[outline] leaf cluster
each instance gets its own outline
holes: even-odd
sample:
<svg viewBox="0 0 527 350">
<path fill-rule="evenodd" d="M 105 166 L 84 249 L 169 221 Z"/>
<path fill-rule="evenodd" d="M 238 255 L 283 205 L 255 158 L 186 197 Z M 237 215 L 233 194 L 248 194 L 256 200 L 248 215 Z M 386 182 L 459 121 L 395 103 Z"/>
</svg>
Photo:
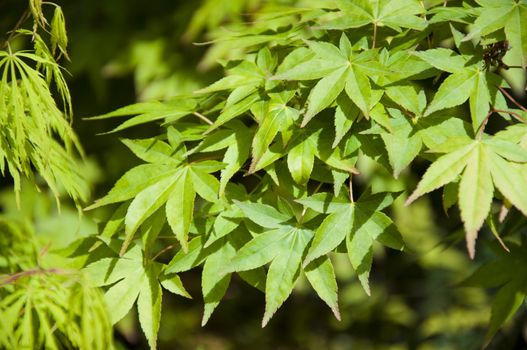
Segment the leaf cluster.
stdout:
<svg viewBox="0 0 527 350">
<path fill-rule="evenodd" d="M 111 325 L 119 321 L 136 305 L 139 322 L 152 350 L 157 347 L 164 290 L 188 298 L 180 274 L 199 267 L 204 305 L 202 324 L 206 324 L 236 276 L 265 294 L 264 327 L 304 278 L 340 320 L 335 260 L 337 253 L 345 254 L 362 288 L 368 296 L 375 254 L 387 248 L 403 251 L 407 248 L 390 211 L 406 196 L 406 205 L 442 187 L 445 212 L 457 204 L 469 256 L 474 259 L 479 231 L 491 231 L 504 248 L 499 259 L 483 266 L 467 283 L 500 287 L 493 306 L 489 338 L 516 311 L 525 297 L 525 277 L 502 271 L 523 265 L 522 247 L 512 242 L 525 232 L 525 220 L 509 234 L 501 230 L 508 219 L 527 216 L 527 197 L 522 191 L 527 181 L 527 109 L 513 97 L 514 91 L 525 89 L 525 81 L 510 75 L 525 75 L 527 1 L 523 0 L 432 1 L 404 0 L 337 0 L 323 2 L 310 0 L 263 6 L 251 23 L 236 23 L 236 30 L 215 41 L 204 63 L 220 57 L 226 76 L 188 95 L 130 105 L 92 119 L 123 119 L 109 134 L 155 122 L 161 131 L 151 138 L 120 140 L 142 163 L 126 172 L 107 194 L 85 209 L 115 208 L 96 235 L 77 240 L 62 253 L 82 263 L 89 285 L 106 289 L 104 298 Z M 0 117 L 7 115 L 6 135 L 31 144 L 38 151 L 26 153 L 32 147 L 0 148 L 0 160 L 7 159 L 8 169 L 17 182 L 18 172 L 30 177 L 32 164 L 54 190 L 59 177 L 73 199 L 84 198 L 79 174 L 70 156 L 81 149 L 49 91 L 50 81 L 56 84 L 66 107 L 70 99 L 54 57 L 65 54 L 66 40 L 62 15 L 55 13 L 50 51 L 36 35 L 34 54 L 21 51 L 0 53 L 3 72 Z M 189 36 L 197 35 L 204 26 L 218 26 L 208 15 L 220 2 L 206 2 L 189 29 Z M 235 1 L 220 14 L 222 19 L 261 2 Z M 36 1 L 31 2 L 31 12 L 37 27 L 48 25 Z M 56 168 L 37 157 L 56 148 Z M 504 48 L 495 59 L 490 51 L 494 45 Z M 412 168 L 428 165 L 422 176 Z"/>
<path fill-rule="evenodd" d="M 8 173 L 13 179 L 16 193 L 20 192 L 22 177 L 34 179 L 36 173 L 43 178 L 57 198 L 65 190 L 76 202 L 87 201 L 89 191 L 83 175 L 79 169 L 78 155 L 83 155 L 82 148 L 68 120 L 72 115 L 71 98 L 62 70 L 56 61 L 62 56 L 66 56 L 67 39 L 64 18 L 61 8 L 54 3 L 55 11 L 50 25 L 43 13 L 42 2 L 33 0 L 29 2 L 31 18 L 34 24 L 32 31 L 20 28 L 14 28 L 11 35 L 5 43 L 5 50 L 0 50 L 0 173 L 5 177 Z M 49 31 L 51 51 L 40 32 Z M 22 49 L 28 40 L 32 41 L 31 49 Z M 58 98 L 54 97 L 53 89 L 57 92 Z"/>
<path fill-rule="evenodd" d="M 111 132 L 154 121 L 161 121 L 167 132 L 149 139 L 122 141 L 144 163 L 128 171 L 107 195 L 88 208 L 123 202 L 112 219 L 112 229 L 102 231 L 103 238 L 124 237 L 116 263 L 125 260 L 136 237 L 143 240 L 143 269 L 147 269 L 159 255 L 150 253 L 152 236 L 161 230 L 170 230 L 178 242 L 166 248 L 179 249 L 171 261 L 160 266 L 166 273 L 175 274 L 203 264 L 202 289 L 205 303 L 204 324 L 225 293 L 233 272 L 265 293 L 266 307 L 263 326 L 291 293 L 300 275 L 304 274 L 314 289 L 339 318 L 336 281 L 329 252 L 346 252 L 367 294 L 374 243 L 401 250 L 405 245 L 390 217 L 383 212 L 399 194 L 373 191 L 366 186 L 358 186 L 363 192 L 359 199 L 354 198 L 355 181 L 366 158 L 376 163 L 398 178 L 418 157 L 433 161 L 406 203 L 445 185 L 445 208 L 458 202 L 471 258 L 475 253 L 475 241 L 495 199 L 527 213 L 526 196 L 517 190 L 526 182 L 525 109 L 512 98 L 500 69 L 485 62 L 485 44 L 502 39 L 521 46 L 504 54 L 505 61 L 523 64 L 525 32 L 521 23 L 503 19 L 487 27 L 484 18 L 496 4 L 482 0 L 476 4 L 424 4 L 414 0 L 358 1 L 307 2 L 305 7 L 286 6 L 259 22 L 227 37 L 223 44 L 245 50 L 242 58 L 225 62 L 226 76 L 192 95 L 177 97 L 165 102 L 138 103 L 95 118 L 101 119 L 131 116 Z M 151 316 L 139 317 L 151 346 L 159 325 Z M 484 132 L 490 118 L 502 117 L 508 125 L 496 134 Z M 512 1 L 499 10 L 523 19 L 524 3 Z M 124 315 L 124 310 L 113 311 L 115 321 Z M 158 315 L 158 307 L 152 303 L 152 315 Z M 111 297 L 119 283 L 107 290 Z M 445 39 L 451 39 L 451 46 L 442 47 Z M 470 31 L 464 32 L 466 24 L 473 24 Z"/>
</svg>

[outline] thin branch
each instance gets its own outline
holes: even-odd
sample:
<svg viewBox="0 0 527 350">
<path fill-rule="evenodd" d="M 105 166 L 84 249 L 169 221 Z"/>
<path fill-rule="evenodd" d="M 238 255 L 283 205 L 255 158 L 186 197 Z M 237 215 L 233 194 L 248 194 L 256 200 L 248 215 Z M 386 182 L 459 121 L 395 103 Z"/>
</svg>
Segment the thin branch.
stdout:
<svg viewBox="0 0 527 350">
<path fill-rule="evenodd" d="M 193 115 L 197 116 L 197 117 L 205 122 L 210 125 L 213 125 L 214 123 L 212 121 L 202 114 L 198 112 L 193 112 Z"/>
<path fill-rule="evenodd" d="M 172 249 L 176 246 L 176 244 L 172 244 L 164 248 L 155 255 L 152 259 L 153 260 L 155 260 L 161 255 L 167 251 L 171 250 Z"/>
<path fill-rule="evenodd" d="M 477 134 L 477 138 L 478 140 L 481 139 L 482 135 L 490 117 L 496 110 L 492 108 L 487 114 L 483 121 L 478 129 Z"/>
<path fill-rule="evenodd" d="M 527 112 L 527 108 L 526 108 L 523 106 L 518 102 L 503 88 L 499 86 L 498 85 L 498 89 L 514 104 L 522 110 Z"/>
<path fill-rule="evenodd" d="M 47 274 L 65 274 L 72 273 L 61 269 L 51 268 L 53 269 L 35 269 L 19 272 L 11 275 L 7 275 L 5 279 L 1 281 L 0 282 L 0 287 L 15 282 L 20 278 L 34 275 Z"/>
<path fill-rule="evenodd" d="M 353 203 L 354 201 L 353 191 L 352 180 L 353 173 L 350 173 L 349 178 L 349 194 L 350 202 Z"/>
<path fill-rule="evenodd" d="M 512 116 L 519 121 L 527 124 L 527 120 L 526 120 L 519 114 L 513 111 L 491 108 L 491 109 L 487 114 L 477 131 L 477 139 L 481 139 L 482 135 L 490 117 L 493 113 L 506 113 Z"/>
<path fill-rule="evenodd" d="M 518 120 L 523 123 L 527 123 L 527 120 L 526 120 L 519 114 L 513 111 L 504 110 L 498 109 L 493 109 L 494 112 L 505 113 L 506 113 L 514 117 Z"/>
<path fill-rule="evenodd" d="M 374 25 L 373 30 L 373 39 L 372 48 L 373 50 L 376 46 L 377 29 L 377 25 L 375 21 L 373 24 Z"/>
</svg>

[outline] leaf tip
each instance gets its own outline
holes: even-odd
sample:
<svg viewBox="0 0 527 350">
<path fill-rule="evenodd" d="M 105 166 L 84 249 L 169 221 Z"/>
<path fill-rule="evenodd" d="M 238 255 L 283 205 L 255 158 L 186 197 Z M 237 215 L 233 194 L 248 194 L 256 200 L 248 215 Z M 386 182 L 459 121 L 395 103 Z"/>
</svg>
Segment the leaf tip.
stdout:
<svg viewBox="0 0 527 350">
<path fill-rule="evenodd" d="M 304 128 L 309 122 L 313 117 L 313 116 L 315 116 L 310 113 L 306 113 L 300 125 L 301 128 Z"/>
<path fill-rule="evenodd" d="M 415 192 L 407 198 L 404 204 L 406 206 L 408 206 L 415 201 L 415 198 L 416 200 L 418 196 L 417 196 Z"/>
<path fill-rule="evenodd" d="M 466 237 L 466 244 L 470 259 L 473 260 L 474 260 L 476 251 L 475 246 L 477 235 L 477 231 L 473 231 L 471 232 L 467 232 Z"/>
<path fill-rule="evenodd" d="M 205 325 L 208 323 L 208 319 L 209 320 L 212 313 L 210 312 L 205 311 L 202 318 L 201 323 L 201 327 L 207 326 Z"/>
<path fill-rule="evenodd" d="M 335 317 L 338 321 L 341 321 L 341 316 L 340 311 L 338 305 L 334 305 L 331 309 Z"/>
<path fill-rule="evenodd" d="M 261 327 L 263 328 L 267 325 L 270 320 L 272 316 L 273 315 L 270 315 L 266 312 L 262 320 Z"/>
</svg>

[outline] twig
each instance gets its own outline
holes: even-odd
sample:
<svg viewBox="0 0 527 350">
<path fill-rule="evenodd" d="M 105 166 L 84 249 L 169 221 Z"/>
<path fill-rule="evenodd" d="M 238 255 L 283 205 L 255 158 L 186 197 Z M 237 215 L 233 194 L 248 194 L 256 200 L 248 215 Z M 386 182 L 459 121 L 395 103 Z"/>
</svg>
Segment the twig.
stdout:
<svg viewBox="0 0 527 350">
<path fill-rule="evenodd" d="M 215 124 L 212 121 L 202 114 L 198 112 L 193 112 L 193 115 L 197 116 L 200 119 L 206 122 L 207 124 L 211 125 Z"/>
<path fill-rule="evenodd" d="M 172 244 L 164 248 L 155 255 L 152 259 L 153 260 L 155 260 L 161 255 L 167 251 L 170 250 L 176 246 L 175 244 Z"/>
<path fill-rule="evenodd" d="M 481 139 L 484 130 L 486 126 L 491 115 L 496 112 L 497 113 L 506 113 L 512 116 L 519 121 L 527 124 L 527 120 L 526 120 L 519 114 L 513 111 L 504 110 L 500 109 L 492 108 L 487 114 L 477 131 L 477 139 Z"/>
<path fill-rule="evenodd" d="M 477 134 L 477 139 L 481 139 L 484 130 L 487 124 L 490 117 L 496 110 L 492 108 L 487 114 L 483 121 L 478 129 Z"/>
<path fill-rule="evenodd" d="M 526 120 L 519 114 L 513 111 L 504 110 L 498 109 L 493 109 L 494 112 L 505 113 L 506 113 L 514 117 L 521 122 L 526 123 L 527 123 L 527 120 Z"/>
<path fill-rule="evenodd" d="M 518 102 L 503 88 L 499 86 L 498 85 L 498 89 L 514 104 L 522 110 L 527 112 L 527 108 L 524 107 Z"/>
<path fill-rule="evenodd" d="M 353 173 L 350 173 L 349 178 L 349 194 L 350 202 L 353 203 L 354 201 L 353 190 L 352 183 L 352 179 Z"/>
<path fill-rule="evenodd" d="M 50 269 L 35 269 L 19 272 L 11 275 L 7 275 L 6 279 L 0 282 L 0 287 L 15 282 L 20 278 L 34 275 L 43 274 L 66 274 L 69 272 L 62 270 L 54 268 Z"/>
<path fill-rule="evenodd" d="M 374 25 L 373 30 L 373 39 L 372 48 L 373 50 L 376 46 L 377 29 L 377 23 L 375 22 L 372 24 Z"/>
</svg>

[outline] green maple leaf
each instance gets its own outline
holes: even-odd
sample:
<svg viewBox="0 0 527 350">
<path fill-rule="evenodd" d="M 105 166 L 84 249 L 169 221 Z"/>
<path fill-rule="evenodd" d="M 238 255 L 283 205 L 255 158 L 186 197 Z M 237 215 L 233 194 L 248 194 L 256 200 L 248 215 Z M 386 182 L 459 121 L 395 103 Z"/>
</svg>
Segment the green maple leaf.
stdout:
<svg viewBox="0 0 527 350">
<path fill-rule="evenodd" d="M 476 133 L 480 128 L 487 115 L 491 105 L 495 105 L 499 104 L 499 98 L 503 96 L 496 88 L 502 84 L 502 79 L 493 73 L 486 70 L 481 64 L 479 60 L 471 65 L 471 55 L 460 55 L 449 49 L 439 48 L 422 51 L 412 53 L 437 69 L 451 73 L 438 88 L 437 92 L 424 113 L 424 117 L 444 109 L 458 106 L 469 100 L 470 113 L 473 129 Z M 481 52 L 475 56 L 480 58 Z M 468 50 L 474 53 L 474 48 Z"/>
<path fill-rule="evenodd" d="M 296 223 L 292 215 L 281 212 L 265 204 L 246 202 L 235 202 L 248 219 L 264 228 L 264 232 L 257 235 L 238 250 L 229 263 L 229 270 L 234 271 L 248 271 L 270 263 L 265 286 L 266 306 L 261 326 L 265 326 L 276 311 L 289 296 L 302 270 L 302 261 L 314 233 L 311 229 L 303 227 L 301 223 Z M 330 306 L 336 317 L 340 318 L 337 301 L 337 287 L 331 262 L 322 259 L 305 268 L 305 272 L 308 279 L 321 298 Z"/>
<path fill-rule="evenodd" d="M 317 230 L 303 264 L 306 265 L 318 258 L 334 250 L 344 241 L 346 245 L 350 261 L 357 273 L 360 281 L 366 293 L 370 296 L 370 289 L 368 280 L 371 268 L 373 253 L 373 245 L 375 241 L 395 249 L 402 249 L 404 245 L 399 232 L 388 216 L 380 211 L 391 204 L 394 198 L 392 194 L 378 194 L 372 195 L 365 193 L 357 202 L 351 203 L 333 201 L 324 194 L 317 194 L 309 198 L 298 201 L 307 207 L 319 212 L 331 212 L 324 220 Z"/>
<path fill-rule="evenodd" d="M 193 219 L 194 203 L 196 194 L 208 201 L 213 202 L 217 201 L 220 184 L 218 180 L 210 174 L 223 168 L 223 164 L 215 161 L 207 161 L 184 164 L 186 150 L 183 144 L 178 143 L 175 148 L 162 141 L 154 139 L 146 140 L 123 140 L 138 157 L 150 163 L 137 166 L 126 173 L 117 182 L 110 192 L 87 209 L 91 209 L 108 204 L 131 200 L 124 219 L 125 233 L 126 237 L 121 250 L 121 255 L 125 252 L 138 229 L 148 218 L 162 206 L 166 203 L 166 217 L 169 224 L 185 251 L 187 247 L 187 241 L 189 229 Z M 173 140 L 174 136 L 169 131 L 169 139 Z"/>
<path fill-rule="evenodd" d="M 525 68 L 527 64 L 527 1 L 523 0 L 504 0 L 500 1 L 488 0 L 477 0 L 477 3 L 482 6 L 478 17 L 475 21 L 470 34 L 464 40 L 469 40 L 477 35 L 484 36 L 491 34 L 503 28 L 507 38 L 511 46 L 511 50 L 505 57 L 505 62 L 514 65 L 521 65 Z"/>
<path fill-rule="evenodd" d="M 262 114 L 262 119 L 254 136 L 252 143 L 252 154 L 253 160 L 249 172 L 252 172 L 259 167 L 259 162 L 266 152 L 278 133 L 281 132 L 283 136 L 288 132 L 298 118 L 300 112 L 296 109 L 286 105 L 294 96 L 294 91 L 286 90 L 280 93 L 274 93 L 270 94 L 270 101 L 264 105 L 265 110 Z"/>
<path fill-rule="evenodd" d="M 253 237 L 240 225 L 242 215 L 239 208 L 233 207 L 223 212 L 225 216 L 218 216 L 210 230 L 208 239 L 203 235 L 197 236 L 189 242 L 187 253 L 181 250 L 173 257 L 164 272 L 170 276 L 176 273 L 184 272 L 203 264 L 202 279 L 202 292 L 205 306 L 202 321 L 202 325 L 206 324 L 223 297 L 230 283 L 232 272 L 226 263 L 234 257 L 237 251 Z M 254 287 L 263 291 L 265 287 L 265 273 L 263 268 L 256 268 L 249 271 L 237 271 L 241 278 Z"/>
<path fill-rule="evenodd" d="M 350 99 L 357 105 L 364 115 L 368 117 L 371 109 L 378 101 L 382 94 L 372 88 L 369 77 L 387 73 L 386 69 L 379 63 L 377 50 L 367 50 L 360 53 L 353 53 L 348 39 L 343 33 L 338 47 L 326 42 L 317 42 L 313 41 L 307 42 L 312 53 L 312 58 L 274 76 L 273 79 L 286 80 L 309 80 L 320 79 L 311 90 L 307 100 L 307 110 L 301 125 L 304 126 L 317 114 L 331 105 L 344 89 Z"/>
<path fill-rule="evenodd" d="M 333 2 L 335 5 L 330 9 L 338 9 L 338 11 L 330 13 L 321 17 L 320 20 L 324 28 L 342 30 L 352 28 L 359 28 L 367 25 L 374 24 L 378 26 L 386 26 L 400 32 L 402 28 L 409 28 L 419 30 L 423 30 L 426 26 L 426 20 L 419 16 L 424 14 L 425 10 L 418 0 L 376 0 L 372 1 L 364 0 L 338 0 Z"/>
<path fill-rule="evenodd" d="M 378 126 L 374 126 L 366 132 L 370 134 L 379 134 L 384 142 L 388 156 L 389 162 L 393 170 L 394 177 L 397 178 L 403 169 L 405 169 L 418 155 L 422 147 L 422 138 L 420 130 L 407 119 L 399 109 L 388 108 L 391 117 L 390 122 L 393 130 L 389 131 Z"/>
<path fill-rule="evenodd" d="M 526 179 L 523 163 L 527 162 L 527 154 L 521 146 L 513 142 L 487 137 L 482 140 L 471 140 L 467 138 L 451 139 L 436 148 L 437 151 L 447 153 L 439 158 L 428 168 L 416 189 L 407 200 L 407 205 L 422 195 L 454 181 L 461 175 L 458 196 L 458 202 L 466 233 L 467 248 L 472 259 L 475 254 L 475 243 L 478 232 L 490 210 L 495 187 L 515 206 L 527 216 L 527 197 L 519 193 L 515 188 L 520 188 L 525 185 Z"/>
</svg>

